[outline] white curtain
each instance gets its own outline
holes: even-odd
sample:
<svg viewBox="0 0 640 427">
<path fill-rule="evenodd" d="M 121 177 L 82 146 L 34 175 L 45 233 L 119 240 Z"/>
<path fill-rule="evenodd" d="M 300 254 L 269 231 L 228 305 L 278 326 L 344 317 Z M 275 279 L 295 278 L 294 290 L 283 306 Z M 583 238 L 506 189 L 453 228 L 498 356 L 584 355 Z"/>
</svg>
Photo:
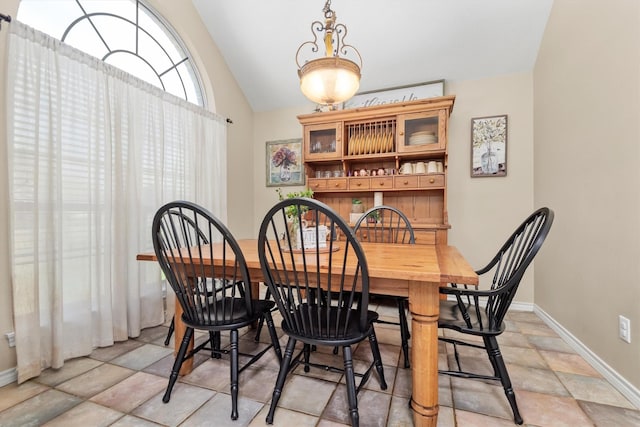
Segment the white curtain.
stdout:
<svg viewBox="0 0 640 427">
<path fill-rule="evenodd" d="M 137 252 L 152 251 L 151 224 L 154 213 L 163 203 L 177 199 L 196 201 L 226 222 L 226 119 L 179 99 L 16 21 L 10 24 L 7 83 L 7 138 L 12 256 L 12 281 L 19 383 L 38 375 L 44 367 L 61 367 L 66 359 L 89 354 L 93 348 L 140 335 L 140 329 L 164 323 L 162 280 L 157 264 L 136 261 Z"/>
</svg>

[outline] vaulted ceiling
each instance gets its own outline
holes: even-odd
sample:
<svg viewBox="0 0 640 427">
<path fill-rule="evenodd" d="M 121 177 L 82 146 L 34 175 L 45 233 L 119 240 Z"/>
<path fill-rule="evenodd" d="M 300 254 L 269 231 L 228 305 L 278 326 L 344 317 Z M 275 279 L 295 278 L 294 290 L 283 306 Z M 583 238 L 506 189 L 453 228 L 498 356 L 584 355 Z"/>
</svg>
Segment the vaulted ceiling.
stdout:
<svg viewBox="0 0 640 427">
<path fill-rule="evenodd" d="M 348 27 L 348 41 L 359 50 L 363 61 L 360 91 L 369 91 L 435 80 L 466 80 L 529 71 L 533 69 L 553 0 L 334 0 L 331 4 L 339 22 Z M 226 1 L 192 0 L 254 111 L 265 111 L 303 105 L 310 102 L 300 93 L 295 55 L 300 43 L 312 39 L 311 22 L 323 19 L 324 0 L 246 0 Z"/>
</svg>

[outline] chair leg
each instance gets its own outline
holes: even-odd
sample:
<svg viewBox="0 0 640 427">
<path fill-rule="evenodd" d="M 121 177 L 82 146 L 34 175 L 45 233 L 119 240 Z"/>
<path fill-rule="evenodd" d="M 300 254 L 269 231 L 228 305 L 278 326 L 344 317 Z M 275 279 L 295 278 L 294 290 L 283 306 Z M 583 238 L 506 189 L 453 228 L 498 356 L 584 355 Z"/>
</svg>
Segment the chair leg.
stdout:
<svg viewBox="0 0 640 427">
<path fill-rule="evenodd" d="M 397 299 L 398 308 L 400 329 L 401 335 L 402 345 L 402 349 L 404 356 L 404 368 L 410 368 L 409 351 L 408 343 L 410 336 L 406 314 L 405 309 L 405 300 L 400 298 Z"/>
<path fill-rule="evenodd" d="M 378 375 L 380 386 L 382 390 L 387 390 L 387 384 L 385 379 L 383 366 L 380 352 L 374 328 L 372 326 L 369 336 L 369 341 L 373 356 L 374 360 L 374 364 Z"/>
<path fill-rule="evenodd" d="M 343 349 L 344 366 L 345 378 L 347 389 L 347 394 L 352 427 L 359 427 L 359 416 L 357 402 L 357 394 L 355 382 L 355 376 L 352 358 L 352 350 L 350 346 L 344 346 Z"/>
<path fill-rule="evenodd" d="M 265 319 L 263 315 L 259 320 L 258 323 L 256 330 L 256 334 L 254 340 L 255 342 L 259 342 L 260 335 L 262 330 Z M 266 300 L 270 299 L 271 295 L 270 290 L 267 288 L 264 299 Z"/>
<path fill-rule="evenodd" d="M 169 345 L 171 337 L 174 331 L 175 327 L 175 317 L 173 317 L 171 322 L 167 336 L 164 342 L 164 345 L 167 346 Z"/>
<path fill-rule="evenodd" d="M 222 357 L 218 351 L 219 351 L 221 347 L 221 336 L 220 331 L 211 331 L 209 332 L 211 347 L 212 347 L 211 356 L 212 358 L 219 359 Z"/>
<path fill-rule="evenodd" d="M 307 344 L 304 344 L 303 350 L 304 362 L 304 372 L 307 373 L 311 370 L 310 369 L 309 363 L 310 359 L 311 345 Z"/>
<path fill-rule="evenodd" d="M 230 387 L 232 403 L 231 420 L 238 420 L 238 406 L 237 402 L 238 398 L 238 337 L 238 329 L 234 329 L 230 331 L 230 360 L 231 364 L 230 375 L 231 382 Z"/>
<path fill-rule="evenodd" d="M 508 400 L 514 415 L 514 422 L 519 425 L 523 423 L 523 420 L 519 412 L 516 400 L 515 392 L 514 392 L 507 369 L 496 339 L 495 337 L 484 337 L 485 345 L 490 359 L 492 359 L 503 387 L 506 396 Z"/>
<path fill-rule="evenodd" d="M 193 328 L 187 327 L 177 355 L 176 356 L 170 376 L 168 385 L 162 400 L 165 403 L 169 402 L 172 390 L 177 380 L 178 376 L 186 355 L 189 344 L 193 335 Z"/>
<path fill-rule="evenodd" d="M 285 380 L 290 367 L 293 353 L 296 343 L 295 339 L 290 337 L 287 344 L 280 368 L 276 384 L 275 386 L 269 411 L 266 418 L 266 424 L 273 424 L 274 414 L 277 404 L 281 395 Z"/>
<path fill-rule="evenodd" d="M 283 362 L 282 361 L 282 354 L 279 340 L 276 331 L 272 316 L 270 311 L 266 311 L 260 319 L 266 319 L 267 327 L 270 335 L 271 341 L 279 363 Z"/>
</svg>

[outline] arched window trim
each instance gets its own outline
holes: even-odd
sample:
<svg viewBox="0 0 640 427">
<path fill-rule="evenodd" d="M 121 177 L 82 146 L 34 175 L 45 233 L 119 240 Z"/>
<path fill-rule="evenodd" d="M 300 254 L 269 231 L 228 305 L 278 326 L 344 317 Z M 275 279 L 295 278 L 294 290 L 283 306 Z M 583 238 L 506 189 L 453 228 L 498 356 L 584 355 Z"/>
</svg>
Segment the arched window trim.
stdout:
<svg viewBox="0 0 640 427">
<path fill-rule="evenodd" d="M 87 13 L 80 0 L 73 0 L 81 10 L 82 15 L 75 19 L 66 27 L 60 39 L 63 43 L 75 26 L 82 22 L 88 22 L 108 52 L 101 57 L 92 52 L 88 52 L 105 62 L 112 55 L 119 53 L 130 54 L 143 61 L 155 75 L 163 90 L 167 90 L 162 77 L 170 71 L 175 70 L 183 93 L 182 99 L 188 100 L 187 91 L 183 74 L 177 69 L 181 64 L 188 63 L 190 71 L 188 74 L 191 78 L 197 92 L 196 96 L 198 99 L 189 101 L 208 109 L 206 92 L 198 69 L 192 55 L 180 36 L 170 23 L 145 0 L 131 0 L 135 5 L 135 22 L 123 16 L 110 12 L 95 12 Z M 123 21 L 133 26 L 135 30 L 135 52 L 128 49 L 114 48 L 110 47 L 103 36 L 104 32 L 98 29 L 91 18 L 103 16 Z M 150 61 L 138 52 L 139 43 L 138 39 L 141 31 L 162 51 L 171 66 L 159 71 Z M 167 34 L 168 38 L 174 43 L 180 54 L 180 59 L 176 61 L 172 58 L 164 45 L 145 28 L 139 25 L 139 15 L 142 7 L 148 17 L 155 22 L 158 27 Z"/>
</svg>

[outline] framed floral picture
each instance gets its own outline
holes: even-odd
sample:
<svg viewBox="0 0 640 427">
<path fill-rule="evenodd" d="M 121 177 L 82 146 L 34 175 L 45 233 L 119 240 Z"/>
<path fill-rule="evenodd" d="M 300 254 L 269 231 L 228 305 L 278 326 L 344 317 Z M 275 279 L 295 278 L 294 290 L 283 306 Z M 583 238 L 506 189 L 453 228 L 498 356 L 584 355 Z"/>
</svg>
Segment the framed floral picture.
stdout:
<svg viewBox="0 0 640 427">
<path fill-rule="evenodd" d="M 502 177 L 507 175 L 507 115 L 498 115 L 494 116 L 480 117 L 471 119 L 471 177 Z"/>
<path fill-rule="evenodd" d="M 304 172 L 302 156 L 302 138 L 285 140 L 271 141 L 266 142 L 266 187 L 281 186 L 297 186 L 304 185 Z"/>
</svg>

